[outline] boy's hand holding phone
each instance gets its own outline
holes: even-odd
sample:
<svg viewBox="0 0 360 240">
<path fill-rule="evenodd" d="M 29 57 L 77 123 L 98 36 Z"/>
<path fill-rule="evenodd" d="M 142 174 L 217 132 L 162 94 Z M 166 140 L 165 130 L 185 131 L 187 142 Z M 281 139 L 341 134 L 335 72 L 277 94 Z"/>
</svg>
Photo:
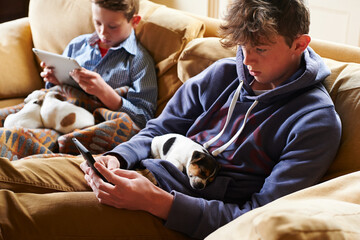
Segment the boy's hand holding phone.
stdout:
<svg viewBox="0 0 360 240">
<path fill-rule="evenodd" d="M 109 182 L 95 167 L 94 165 L 96 161 L 93 157 L 91 153 L 75 138 L 72 138 L 72 140 L 77 148 L 84 158 L 85 159 L 88 166 L 105 182 Z M 110 170 L 115 169 L 120 167 L 120 165 L 118 161 L 108 161 L 110 157 L 104 156 L 100 157 L 99 158 L 99 162 L 103 164 L 105 166 Z"/>
</svg>

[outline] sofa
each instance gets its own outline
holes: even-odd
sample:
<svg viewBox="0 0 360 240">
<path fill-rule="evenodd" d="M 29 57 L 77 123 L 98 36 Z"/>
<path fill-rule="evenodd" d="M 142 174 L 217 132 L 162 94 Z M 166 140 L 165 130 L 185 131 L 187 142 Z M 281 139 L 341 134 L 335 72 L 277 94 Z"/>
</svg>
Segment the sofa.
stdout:
<svg viewBox="0 0 360 240">
<path fill-rule="evenodd" d="M 334 103 L 343 125 L 341 144 L 334 162 L 318 185 L 291 194 L 241 216 L 209 235 L 206 239 L 360 239 L 360 125 L 356 117 L 360 117 L 360 48 L 330 42 L 323 40 L 313 39 L 310 45 L 324 60 L 332 72 L 324 83 Z M 44 84 L 40 76 L 39 61 L 32 52 L 33 47 L 57 53 L 61 53 L 69 41 L 77 35 L 94 31 L 91 18 L 91 0 L 30 0 L 29 16 L 0 24 L 0 108 L 6 107 L 21 103 L 28 94 L 35 90 L 43 88 Z M 199 73 L 215 61 L 222 58 L 235 56 L 235 49 L 224 49 L 220 44 L 217 30 L 221 20 L 196 15 L 169 8 L 146 0 L 141 0 L 140 14 L 142 19 L 136 31 L 137 38 L 149 51 L 155 61 L 159 87 L 157 116 L 160 114 L 167 102 L 181 85 L 190 78 Z"/>
</svg>

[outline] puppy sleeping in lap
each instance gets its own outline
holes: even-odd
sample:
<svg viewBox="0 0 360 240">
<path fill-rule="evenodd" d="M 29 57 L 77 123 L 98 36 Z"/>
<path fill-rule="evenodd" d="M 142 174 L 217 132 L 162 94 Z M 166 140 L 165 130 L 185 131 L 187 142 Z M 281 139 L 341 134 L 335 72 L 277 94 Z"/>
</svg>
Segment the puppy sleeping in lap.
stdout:
<svg viewBox="0 0 360 240">
<path fill-rule="evenodd" d="M 181 171 L 185 171 L 189 179 L 191 187 L 195 189 L 201 189 L 205 188 L 207 184 L 213 181 L 220 167 L 219 163 L 215 159 L 204 147 L 188 138 L 178 134 L 165 134 L 165 135 L 154 137 L 151 146 L 151 153 L 154 158 L 170 161 L 176 167 Z"/>
</svg>

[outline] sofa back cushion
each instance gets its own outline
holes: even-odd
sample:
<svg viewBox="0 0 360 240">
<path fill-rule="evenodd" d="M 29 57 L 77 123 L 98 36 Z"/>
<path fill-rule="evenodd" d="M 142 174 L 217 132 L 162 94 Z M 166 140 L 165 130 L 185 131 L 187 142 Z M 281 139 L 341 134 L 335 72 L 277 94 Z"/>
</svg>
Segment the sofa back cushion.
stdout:
<svg viewBox="0 0 360 240">
<path fill-rule="evenodd" d="M 198 74 L 209 66 L 216 61 L 222 58 L 232 57 L 236 56 L 236 49 L 228 49 L 221 46 L 220 42 L 220 38 L 214 37 L 210 37 L 206 38 L 201 38 L 195 39 L 188 44 L 182 53 L 179 59 L 178 73 L 179 79 L 183 82 L 194 76 Z"/>
<path fill-rule="evenodd" d="M 0 25 L 0 33 L 1 39 L 0 46 L 0 66 L 1 78 L 0 85 L 0 107 L 4 107 L 8 104 L 16 104 L 22 102 L 21 98 L 27 95 L 33 91 L 42 87 L 43 83 L 37 70 L 37 65 L 34 61 L 34 57 L 31 50 L 32 46 L 31 37 L 31 30 L 27 18 L 20 19 L 4 23 Z M 20 99 L 17 101 L 11 101 L 17 98 Z"/>
<path fill-rule="evenodd" d="M 333 163 L 322 180 L 327 180 L 341 175 L 360 170 L 360 124 L 357 118 L 360 114 L 360 64 L 341 62 L 325 58 L 323 59 L 331 70 L 331 75 L 325 79 L 324 84 L 330 94 L 342 122 L 342 136 L 340 148 Z M 219 38 L 204 38 L 200 39 L 196 39 L 189 43 L 179 58 L 178 73 L 181 80 L 185 81 L 189 78 L 199 73 L 215 61 L 221 58 L 235 56 L 235 49 L 223 49 L 220 44 Z"/>
<path fill-rule="evenodd" d="M 34 47 L 36 48 L 61 54 L 69 42 L 75 37 L 82 34 L 93 32 L 94 30 L 92 22 L 91 7 L 91 1 L 87 0 L 54 0 L 50 1 L 40 0 L 31 0 L 29 6 L 29 20 L 31 28 Z"/>
<path fill-rule="evenodd" d="M 145 0 L 140 0 L 140 13 L 142 19 L 136 30 L 137 37 L 144 47 L 147 48 L 154 60 L 156 65 L 159 89 L 157 115 L 161 112 L 167 102 L 181 84 L 176 73 L 178 57 L 188 42 L 197 37 L 202 37 L 204 30 L 204 26 L 202 22 L 179 11 Z M 91 15 L 91 1 L 87 0 L 31 0 L 29 8 L 29 16 L 34 45 L 37 48 L 58 53 L 61 53 L 71 39 L 82 34 L 94 32 Z"/>
<path fill-rule="evenodd" d="M 334 161 L 324 178 L 326 180 L 352 172 L 360 170 L 360 150 L 359 146 L 360 140 L 360 124 L 357 118 L 360 114 L 360 64 L 339 62 L 329 59 L 324 59 L 326 64 L 329 66 L 332 72 L 330 76 L 325 80 L 324 84 L 329 92 L 332 99 L 335 105 L 336 110 L 341 118 L 342 124 L 342 136 L 340 148 Z"/>
</svg>

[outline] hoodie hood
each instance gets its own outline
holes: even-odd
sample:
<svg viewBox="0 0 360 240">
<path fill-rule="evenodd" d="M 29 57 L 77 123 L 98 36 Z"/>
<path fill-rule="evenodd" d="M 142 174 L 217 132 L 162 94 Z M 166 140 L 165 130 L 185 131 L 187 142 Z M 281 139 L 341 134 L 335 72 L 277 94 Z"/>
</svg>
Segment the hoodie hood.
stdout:
<svg viewBox="0 0 360 240">
<path fill-rule="evenodd" d="M 314 50 L 309 47 L 304 51 L 303 55 L 301 67 L 299 69 L 293 76 L 279 86 L 272 90 L 258 96 L 256 96 L 250 86 L 250 83 L 253 81 L 254 77 L 249 74 L 247 67 L 243 63 L 244 56 L 241 48 L 238 48 L 236 56 L 236 65 L 238 77 L 240 81 L 244 81 L 242 96 L 247 99 L 252 101 L 256 100 L 263 103 L 269 103 L 280 100 L 287 97 L 293 93 L 298 91 L 304 89 L 304 90 L 321 82 L 331 73 L 329 69 L 322 60 L 320 56 L 314 52 Z"/>
</svg>

